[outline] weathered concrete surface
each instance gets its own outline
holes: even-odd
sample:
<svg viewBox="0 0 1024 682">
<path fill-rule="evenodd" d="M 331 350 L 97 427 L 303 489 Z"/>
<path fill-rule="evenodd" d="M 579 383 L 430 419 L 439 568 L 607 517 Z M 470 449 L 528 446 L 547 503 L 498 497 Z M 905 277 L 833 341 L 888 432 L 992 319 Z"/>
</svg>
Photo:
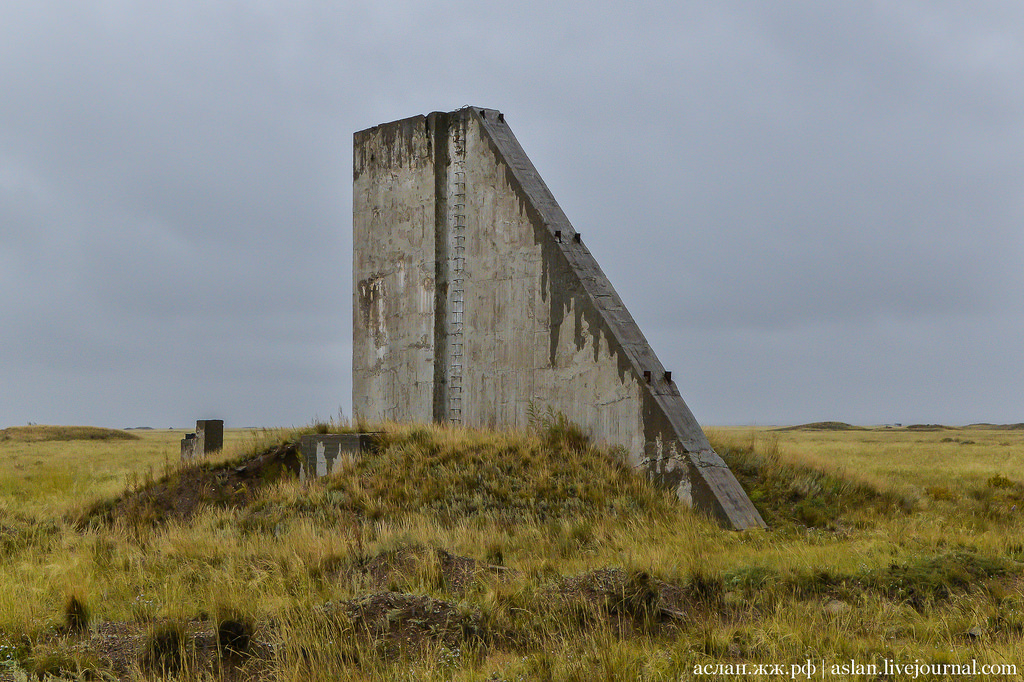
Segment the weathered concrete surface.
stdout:
<svg viewBox="0 0 1024 682">
<path fill-rule="evenodd" d="M 497 111 L 469 107 L 458 111 L 418 116 L 354 134 L 354 306 L 353 407 L 356 418 L 451 421 L 472 426 L 528 426 L 530 407 L 559 410 L 590 431 L 595 440 L 623 448 L 630 463 L 643 469 L 685 501 L 736 528 L 761 527 L 765 524 L 724 462 L 716 454 L 632 317 Z"/>
<path fill-rule="evenodd" d="M 372 452 L 376 446 L 376 433 L 351 433 L 349 434 L 319 434 L 302 436 L 300 446 L 300 480 L 308 480 L 329 475 L 338 471 L 354 462 L 365 453 Z"/>
<path fill-rule="evenodd" d="M 354 241 L 359 247 L 355 252 L 353 325 L 362 332 L 353 349 L 353 394 L 357 400 L 353 407 L 355 414 L 373 414 L 375 418 L 428 421 L 433 417 L 432 404 L 435 378 L 433 365 L 435 285 L 435 190 L 434 155 L 425 117 L 421 116 L 360 133 L 362 143 L 356 146 L 357 175 L 354 186 L 356 209 L 353 222 Z"/>
<path fill-rule="evenodd" d="M 195 433 L 188 433 L 181 441 L 181 461 L 185 462 L 195 459 L 202 458 L 212 453 L 220 451 L 223 447 L 223 420 L 197 420 Z"/>
<path fill-rule="evenodd" d="M 184 438 L 180 440 L 181 452 L 180 458 L 182 462 L 187 462 L 196 458 L 196 446 L 197 442 L 195 433 L 187 433 Z"/>
<path fill-rule="evenodd" d="M 196 425 L 196 437 L 197 443 L 196 447 L 198 452 L 205 456 L 220 451 L 223 447 L 223 436 L 224 424 L 223 420 L 197 420 Z"/>
</svg>

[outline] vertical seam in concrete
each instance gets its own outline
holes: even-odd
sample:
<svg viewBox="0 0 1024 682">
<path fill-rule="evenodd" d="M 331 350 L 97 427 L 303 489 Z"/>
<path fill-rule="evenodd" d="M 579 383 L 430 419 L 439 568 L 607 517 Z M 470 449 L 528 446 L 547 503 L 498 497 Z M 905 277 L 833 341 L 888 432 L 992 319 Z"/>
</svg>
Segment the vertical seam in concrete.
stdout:
<svg viewBox="0 0 1024 682">
<path fill-rule="evenodd" d="M 448 314 L 447 295 L 449 283 L 448 276 L 448 198 L 447 194 L 449 114 L 437 112 L 428 117 L 433 143 L 434 196 L 434 244 L 435 254 L 434 320 L 433 396 L 432 405 L 433 421 L 441 422 L 447 419 L 448 397 L 446 375 L 448 351 Z"/>
<path fill-rule="evenodd" d="M 447 236 L 448 290 L 448 323 L 447 372 L 448 420 L 457 424 L 462 424 L 464 391 L 463 372 L 465 341 L 464 337 L 466 240 L 467 196 L 466 170 L 467 140 L 467 119 L 463 111 L 459 115 L 450 117 L 448 123 L 448 145 L 446 194 L 448 210 Z"/>
</svg>

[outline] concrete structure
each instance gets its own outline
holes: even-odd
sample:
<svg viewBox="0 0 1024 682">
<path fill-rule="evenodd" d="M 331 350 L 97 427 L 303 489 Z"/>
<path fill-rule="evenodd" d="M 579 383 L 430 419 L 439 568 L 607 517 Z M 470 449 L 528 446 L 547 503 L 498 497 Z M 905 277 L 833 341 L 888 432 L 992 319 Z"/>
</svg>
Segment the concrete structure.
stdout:
<svg viewBox="0 0 1024 682">
<path fill-rule="evenodd" d="M 623 447 L 629 462 L 676 492 L 678 497 L 734 528 L 764 527 L 764 522 L 722 459 L 713 450 L 676 387 L 580 237 L 569 222 L 498 111 L 468 107 L 457 111 L 412 117 L 354 134 L 354 296 L 353 407 L 355 418 L 453 422 L 471 426 L 527 426 L 531 410 L 557 409 L 589 431 L 596 441 Z"/>
<path fill-rule="evenodd" d="M 302 436 L 300 443 L 300 480 L 304 481 L 334 473 L 351 464 L 365 453 L 372 452 L 376 446 L 375 433 L 351 433 L 349 434 L 318 434 Z"/>
<path fill-rule="evenodd" d="M 180 441 L 181 451 L 180 458 L 182 462 L 188 462 L 196 458 L 196 446 L 197 442 L 195 433 L 186 433 L 185 437 Z"/>
<path fill-rule="evenodd" d="M 188 461 L 206 456 L 219 451 L 223 448 L 223 420 L 197 420 L 195 433 L 186 434 L 185 438 L 181 440 L 181 461 Z"/>
</svg>

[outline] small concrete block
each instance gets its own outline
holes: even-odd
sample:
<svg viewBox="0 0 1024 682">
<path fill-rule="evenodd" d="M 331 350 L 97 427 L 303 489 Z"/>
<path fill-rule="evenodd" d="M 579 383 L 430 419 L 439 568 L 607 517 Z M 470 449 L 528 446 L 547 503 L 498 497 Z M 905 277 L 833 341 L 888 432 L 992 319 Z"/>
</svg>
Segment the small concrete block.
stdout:
<svg viewBox="0 0 1024 682">
<path fill-rule="evenodd" d="M 332 474 L 353 463 L 364 454 L 372 452 L 376 449 L 376 433 L 351 433 L 347 434 L 314 434 L 301 437 L 300 453 L 300 480 L 304 481 Z"/>
<path fill-rule="evenodd" d="M 181 441 L 181 462 L 187 462 L 195 458 L 196 434 L 194 433 L 188 433 Z"/>
</svg>

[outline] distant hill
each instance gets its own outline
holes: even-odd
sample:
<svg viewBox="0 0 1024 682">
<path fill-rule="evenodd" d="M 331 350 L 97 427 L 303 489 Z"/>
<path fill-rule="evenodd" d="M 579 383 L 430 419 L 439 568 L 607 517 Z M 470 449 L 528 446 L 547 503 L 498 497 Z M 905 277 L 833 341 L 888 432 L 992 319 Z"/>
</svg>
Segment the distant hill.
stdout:
<svg viewBox="0 0 1024 682">
<path fill-rule="evenodd" d="M 974 423 L 969 425 L 969 428 L 973 428 L 995 430 L 1024 430 L 1024 423 L 1003 424 L 985 423 Z"/>
<path fill-rule="evenodd" d="M 852 425 L 844 422 L 832 421 L 822 421 L 799 425 L 779 428 L 773 430 L 780 431 L 841 431 L 848 430 L 863 431 L 868 429 Z"/>
<path fill-rule="evenodd" d="M 56 441 L 94 440 L 136 440 L 140 437 L 122 430 L 88 426 L 64 426 L 33 425 L 25 426 L 9 427 L 0 431 L 0 441 L 31 442 Z"/>
</svg>

